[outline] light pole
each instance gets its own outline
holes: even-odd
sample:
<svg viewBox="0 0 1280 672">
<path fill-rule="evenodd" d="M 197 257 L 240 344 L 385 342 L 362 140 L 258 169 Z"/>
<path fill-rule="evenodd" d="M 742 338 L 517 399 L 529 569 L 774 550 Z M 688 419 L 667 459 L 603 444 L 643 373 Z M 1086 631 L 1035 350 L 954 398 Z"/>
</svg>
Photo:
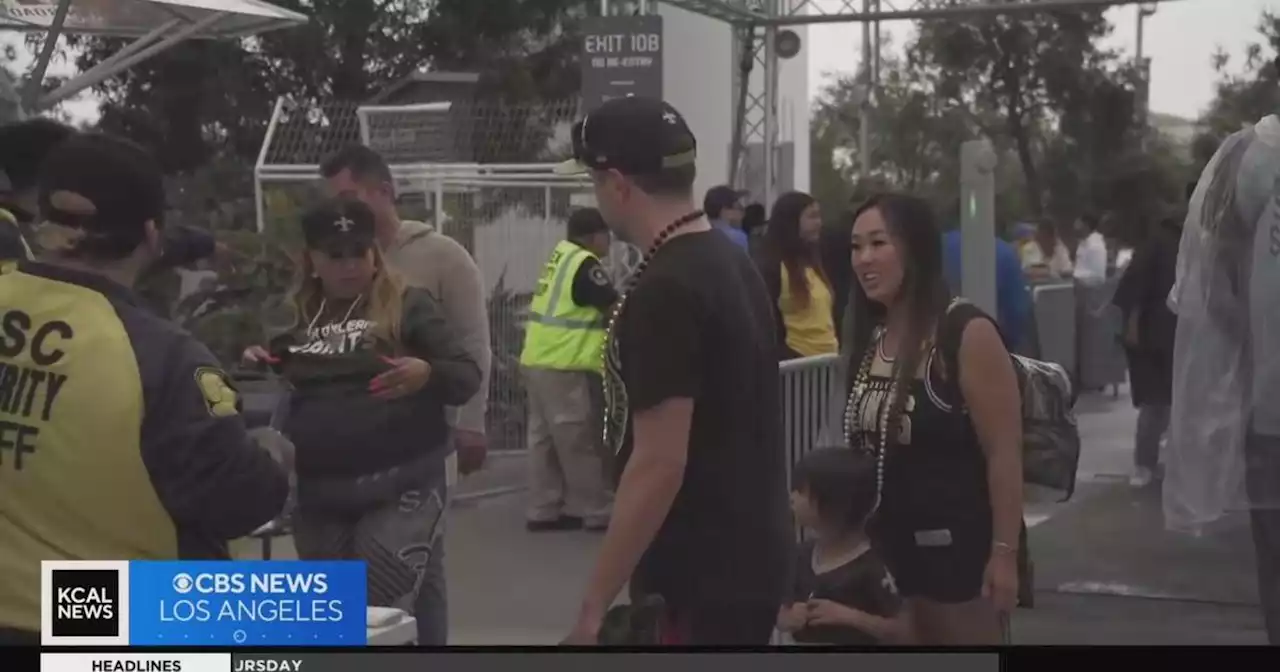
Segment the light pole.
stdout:
<svg viewBox="0 0 1280 672">
<path fill-rule="evenodd" d="M 1140 78 L 1140 89 L 1138 93 L 1139 117 L 1139 123 L 1144 130 L 1147 126 L 1149 119 L 1149 99 L 1150 63 L 1144 54 L 1144 25 L 1147 18 L 1152 16 L 1158 11 L 1158 3 L 1152 2 L 1146 2 L 1138 5 L 1137 10 L 1138 14 L 1136 28 L 1136 65 L 1138 69 Z"/>
</svg>

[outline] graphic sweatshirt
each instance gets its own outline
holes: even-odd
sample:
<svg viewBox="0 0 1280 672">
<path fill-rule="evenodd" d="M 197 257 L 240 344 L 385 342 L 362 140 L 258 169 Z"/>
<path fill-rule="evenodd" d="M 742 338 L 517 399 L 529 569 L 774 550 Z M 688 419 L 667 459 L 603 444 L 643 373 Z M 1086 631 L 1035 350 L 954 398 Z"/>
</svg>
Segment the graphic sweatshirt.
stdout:
<svg viewBox="0 0 1280 672">
<path fill-rule="evenodd" d="M 409 288 L 405 293 L 398 348 L 375 340 L 365 305 L 331 301 L 315 323 L 286 336 L 292 344 L 284 348 L 282 365 L 284 377 L 294 386 L 284 430 L 297 447 L 296 465 L 299 478 L 359 478 L 438 455 L 440 471 L 449 452 L 445 407 L 464 403 L 476 393 L 481 383 L 480 369 L 442 313 L 438 303 L 424 290 Z M 382 358 L 413 357 L 426 361 L 432 367 L 426 385 L 413 395 L 390 401 L 375 398 L 369 390 L 370 381 L 393 366 Z"/>
</svg>

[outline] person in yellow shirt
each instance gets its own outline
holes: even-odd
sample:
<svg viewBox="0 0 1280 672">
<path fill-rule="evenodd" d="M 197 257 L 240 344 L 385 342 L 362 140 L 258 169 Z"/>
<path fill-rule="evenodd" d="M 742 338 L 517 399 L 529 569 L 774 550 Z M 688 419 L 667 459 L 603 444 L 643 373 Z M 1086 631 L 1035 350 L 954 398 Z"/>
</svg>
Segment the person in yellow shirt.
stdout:
<svg viewBox="0 0 1280 672">
<path fill-rule="evenodd" d="M 775 201 L 767 226 L 764 246 L 760 256 L 759 267 L 777 307 L 779 360 L 836 353 L 838 344 L 835 326 L 833 292 L 821 264 L 818 243 L 822 226 L 821 207 L 811 195 L 801 192 L 788 192 Z"/>
</svg>

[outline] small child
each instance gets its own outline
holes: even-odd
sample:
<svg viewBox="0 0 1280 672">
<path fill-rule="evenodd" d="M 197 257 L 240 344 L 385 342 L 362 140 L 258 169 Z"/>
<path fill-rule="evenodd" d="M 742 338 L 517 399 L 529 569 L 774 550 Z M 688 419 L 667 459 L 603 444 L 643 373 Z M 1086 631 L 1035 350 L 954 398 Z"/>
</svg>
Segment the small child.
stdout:
<svg viewBox="0 0 1280 672">
<path fill-rule="evenodd" d="M 875 459 L 845 448 L 819 449 L 805 456 L 794 470 L 790 504 L 797 523 L 812 533 L 813 538 L 800 544 L 794 566 L 791 600 L 780 608 L 777 627 L 801 644 L 864 645 L 905 642 L 909 630 L 893 580 L 880 558 L 871 548 L 864 528 L 874 506 L 876 494 Z"/>
</svg>

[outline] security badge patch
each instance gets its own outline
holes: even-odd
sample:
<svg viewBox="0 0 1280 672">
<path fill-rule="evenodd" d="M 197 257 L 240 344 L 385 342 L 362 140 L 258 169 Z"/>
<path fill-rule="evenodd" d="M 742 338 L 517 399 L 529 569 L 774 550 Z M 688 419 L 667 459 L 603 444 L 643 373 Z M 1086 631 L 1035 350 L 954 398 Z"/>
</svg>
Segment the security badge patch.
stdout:
<svg viewBox="0 0 1280 672">
<path fill-rule="evenodd" d="M 602 267 L 598 265 L 590 267 L 589 274 L 590 279 L 596 284 L 600 286 L 606 286 L 610 284 L 609 279 Z"/>
<path fill-rule="evenodd" d="M 212 417 L 218 418 L 235 416 L 238 412 L 237 403 L 237 394 L 230 384 L 225 373 L 218 368 L 210 367 L 201 367 L 196 369 L 194 376 L 197 385 L 204 399 L 207 410 Z"/>
</svg>

